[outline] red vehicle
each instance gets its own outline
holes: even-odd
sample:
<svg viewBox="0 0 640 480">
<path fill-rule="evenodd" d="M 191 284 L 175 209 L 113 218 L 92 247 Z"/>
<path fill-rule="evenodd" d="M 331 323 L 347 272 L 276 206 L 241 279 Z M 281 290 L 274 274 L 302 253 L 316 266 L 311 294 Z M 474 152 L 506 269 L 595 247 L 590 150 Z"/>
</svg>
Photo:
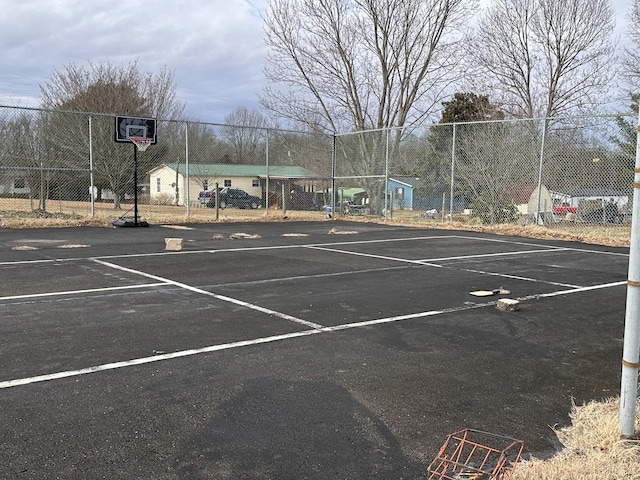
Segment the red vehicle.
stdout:
<svg viewBox="0 0 640 480">
<path fill-rule="evenodd" d="M 554 214 L 559 215 L 566 215 L 567 213 L 571 213 L 575 214 L 577 211 L 577 206 L 573 206 L 566 202 L 561 202 L 554 206 L 553 209 Z"/>
</svg>

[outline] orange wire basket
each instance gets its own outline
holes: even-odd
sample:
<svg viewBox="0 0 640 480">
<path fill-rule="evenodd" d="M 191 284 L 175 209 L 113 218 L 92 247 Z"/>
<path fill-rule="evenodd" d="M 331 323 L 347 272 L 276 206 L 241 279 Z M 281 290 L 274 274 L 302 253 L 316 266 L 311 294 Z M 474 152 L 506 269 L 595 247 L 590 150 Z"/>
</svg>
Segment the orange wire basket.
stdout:
<svg viewBox="0 0 640 480">
<path fill-rule="evenodd" d="M 438 455 L 428 468 L 428 480 L 510 480 L 522 453 L 524 445 L 522 441 L 511 438 L 471 429 L 465 429 L 448 436 Z"/>
</svg>

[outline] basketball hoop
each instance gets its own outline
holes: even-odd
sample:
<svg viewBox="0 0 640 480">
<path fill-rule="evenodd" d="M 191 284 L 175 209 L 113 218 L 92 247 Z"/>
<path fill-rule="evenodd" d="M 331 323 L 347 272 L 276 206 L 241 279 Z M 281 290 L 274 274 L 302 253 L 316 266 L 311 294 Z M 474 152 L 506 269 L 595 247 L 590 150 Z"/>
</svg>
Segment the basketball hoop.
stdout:
<svg viewBox="0 0 640 480">
<path fill-rule="evenodd" d="M 128 137 L 131 141 L 133 143 L 137 146 L 138 151 L 145 151 L 152 142 L 153 139 L 148 137 L 132 136 Z"/>
</svg>

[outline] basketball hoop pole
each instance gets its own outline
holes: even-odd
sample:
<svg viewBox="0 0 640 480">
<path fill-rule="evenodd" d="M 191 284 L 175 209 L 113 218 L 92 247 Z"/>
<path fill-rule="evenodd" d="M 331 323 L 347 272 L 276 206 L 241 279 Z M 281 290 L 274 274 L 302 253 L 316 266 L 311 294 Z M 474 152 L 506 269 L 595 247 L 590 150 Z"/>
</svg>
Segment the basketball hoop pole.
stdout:
<svg viewBox="0 0 640 480">
<path fill-rule="evenodd" d="M 133 157 L 133 161 L 134 207 L 134 213 L 133 220 L 129 217 L 122 216 L 112 222 L 114 226 L 133 227 L 146 227 L 150 225 L 139 218 L 138 199 L 138 151 L 144 151 L 152 144 L 156 144 L 156 119 L 152 118 L 121 116 L 115 116 L 115 132 L 114 141 L 122 143 L 132 143 L 134 148 Z"/>
<path fill-rule="evenodd" d="M 138 164 L 137 159 L 137 151 L 145 151 L 152 142 L 152 139 L 148 137 L 131 136 L 130 139 L 134 146 L 134 225 L 132 226 L 137 227 L 143 224 L 139 222 L 138 207 L 138 193 L 137 188 L 138 184 L 137 179 L 137 168 Z M 144 226 L 149 226 L 145 221 Z"/>
<path fill-rule="evenodd" d="M 133 146 L 134 152 L 134 227 L 139 227 L 138 214 L 138 204 L 137 185 L 138 187 L 137 180 L 137 155 L 138 147 L 134 142 Z"/>
</svg>

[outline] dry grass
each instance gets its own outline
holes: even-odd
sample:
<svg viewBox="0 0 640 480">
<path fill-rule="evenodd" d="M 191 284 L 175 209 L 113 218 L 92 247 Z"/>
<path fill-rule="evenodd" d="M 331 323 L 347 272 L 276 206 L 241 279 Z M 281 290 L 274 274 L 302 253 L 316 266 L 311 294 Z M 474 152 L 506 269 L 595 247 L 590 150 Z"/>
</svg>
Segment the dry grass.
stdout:
<svg viewBox="0 0 640 480">
<path fill-rule="evenodd" d="M 613 398 L 600 402 L 593 402 L 580 406 L 573 406 L 570 416 L 572 421 L 571 426 L 555 431 L 564 448 L 551 458 L 545 460 L 535 459 L 520 462 L 514 472 L 512 480 L 640 480 L 640 441 L 620 439 L 618 421 L 619 409 L 619 398 Z M 640 431 L 640 421 L 636 424 Z M 640 418 L 640 406 L 637 417 Z"/>
<path fill-rule="evenodd" d="M 454 218 L 453 222 L 424 218 L 412 211 L 407 210 L 394 213 L 392 222 L 408 225 L 423 226 L 428 226 L 432 228 L 442 228 L 448 230 L 457 230 L 474 231 L 542 239 L 571 241 L 610 246 L 630 246 L 631 224 L 615 225 L 602 225 L 573 222 L 560 222 L 548 226 L 528 225 L 524 226 L 512 224 L 483 225 L 476 219 L 460 217 Z"/>
<path fill-rule="evenodd" d="M 453 222 L 424 218 L 413 210 L 395 211 L 392 218 L 385 220 L 377 216 L 337 216 L 335 220 L 370 222 L 465 231 L 473 231 L 545 239 L 573 241 L 610 246 L 630 246 L 630 225 L 596 225 L 573 223 L 560 223 L 547 227 L 534 225 L 522 226 L 509 224 L 486 226 L 467 218 L 458 218 Z M 27 228 L 81 226 L 111 226 L 112 221 L 121 216 L 132 216 L 132 205 L 123 204 L 121 210 L 113 210 L 113 204 L 99 202 L 95 206 L 95 215 L 91 214 L 89 202 L 75 202 L 50 200 L 47 206 L 47 212 L 32 211 L 28 200 L 10 199 L 0 199 L 0 228 Z M 319 211 L 303 211 L 289 210 L 283 214 L 282 210 L 270 209 L 266 213 L 264 209 L 252 210 L 226 209 L 219 211 L 219 217 L 216 221 L 214 208 L 191 207 L 189 217 L 184 207 L 160 205 L 139 205 L 139 213 L 141 218 L 152 224 L 234 222 L 245 221 L 326 220 L 326 213 Z"/>
<path fill-rule="evenodd" d="M 0 228 L 33 228 L 87 226 L 112 226 L 112 221 L 122 216 L 133 217 L 133 205 L 123 203 L 121 209 L 115 210 L 111 203 L 96 203 L 93 216 L 89 202 L 49 201 L 46 212 L 31 210 L 29 200 L 0 199 Z M 267 213 L 264 209 L 251 210 L 233 209 L 219 210 L 219 219 L 215 218 L 215 209 L 196 207 L 190 208 L 190 215 L 186 216 L 186 207 L 158 205 L 139 205 L 139 217 L 153 225 L 184 223 L 201 223 L 255 221 L 312 220 L 322 220 L 326 218 L 324 212 L 310 212 L 288 211 L 283 215 L 282 211 L 270 209 Z"/>
</svg>

